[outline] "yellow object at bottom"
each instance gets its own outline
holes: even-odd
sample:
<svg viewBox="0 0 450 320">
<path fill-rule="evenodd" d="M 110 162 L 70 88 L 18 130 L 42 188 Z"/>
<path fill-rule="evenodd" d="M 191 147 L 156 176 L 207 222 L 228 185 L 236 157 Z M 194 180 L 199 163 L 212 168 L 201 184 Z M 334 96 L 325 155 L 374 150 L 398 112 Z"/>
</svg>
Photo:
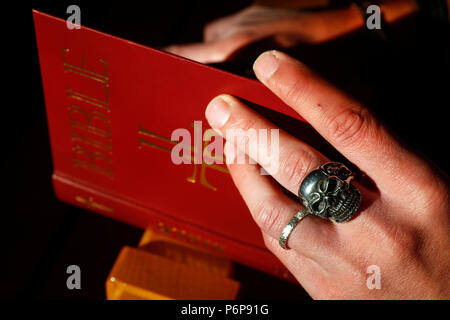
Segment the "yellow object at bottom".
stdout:
<svg viewBox="0 0 450 320">
<path fill-rule="evenodd" d="M 231 278 L 233 271 L 233 263 L 225 258 L 207 253 L 179 243 L 168 237 L 147 230 L 141 240 L 139 248 L 123 247 L 114 265 L 106 282 L 106 294 L 108 300 L 166 300 L 179 299 L 183 300 L 198 299 L 235 299 L 239 289 L 239 283 Z"/>
</svg>

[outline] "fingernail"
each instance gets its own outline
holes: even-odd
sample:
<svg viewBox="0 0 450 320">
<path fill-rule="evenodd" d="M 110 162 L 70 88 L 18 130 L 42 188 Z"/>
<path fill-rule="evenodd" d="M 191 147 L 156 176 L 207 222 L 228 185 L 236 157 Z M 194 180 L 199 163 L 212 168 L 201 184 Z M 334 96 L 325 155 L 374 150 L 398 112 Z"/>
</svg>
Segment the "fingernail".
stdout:
<svg viewBox="0 0 450 320">
<path fill-rule="evenodd" d="M 253 68 L 258 77 L 260 77 L 264 79 L 268 79 L 275 73 L 279 66 L 280 65 L 280 61 L 276 54 L 276 53 L 275 49 L 271 51 L 265 52 L 258 57 L 254 63 Z"/>
<path fill-rule="evenodd" d="M 230 116 L 230 105 L 220 96 L 213 99 L 208 105 L 205 112 L 205 115 L 211 127 L 215 128 L 219 128 L 223 126 L 228 120 Z"/>
</svg>

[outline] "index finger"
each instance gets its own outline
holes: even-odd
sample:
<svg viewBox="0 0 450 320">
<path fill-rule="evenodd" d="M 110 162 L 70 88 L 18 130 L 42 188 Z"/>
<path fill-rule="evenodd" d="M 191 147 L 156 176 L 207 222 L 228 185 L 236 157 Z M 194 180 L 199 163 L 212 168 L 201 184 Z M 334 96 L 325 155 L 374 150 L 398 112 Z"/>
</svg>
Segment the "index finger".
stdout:
<svg viewBox="0 0 450 320">
<path fill-rule="evenodd" d="M 268 51 L 259 56 L 254 65 L 254 69 L 258 79 L 309 122 L 318 132 L 346 157 L 375 180 L 379 187 L 398 188 L 401 179 L 411 178 L 412 175 L 398 177 L 398 168 L 406 169 L 411 166 L 410 173 L 417 172 L 417 162 L 421 161 L 406 150 L 397 142 L 383 125 L 363 106 L 319 77 L 300 62 L 278 51 Z M 403 181 L 403 185 L 408 185 L 408 181 Z"/>
</svg>

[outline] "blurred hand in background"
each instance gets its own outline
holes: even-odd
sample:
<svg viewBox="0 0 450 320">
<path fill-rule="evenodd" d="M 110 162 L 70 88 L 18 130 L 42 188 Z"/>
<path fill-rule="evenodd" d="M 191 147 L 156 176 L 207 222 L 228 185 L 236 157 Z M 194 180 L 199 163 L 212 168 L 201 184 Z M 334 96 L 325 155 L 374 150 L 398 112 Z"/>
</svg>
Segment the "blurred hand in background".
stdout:
<svg viewBox="0 0 450 320">
<path fill-rule="evenodd" d="M 204 29 L 203 42 L 178 45 L 170 45 L 164 49 L 169 52 L 193 60 L 204 63 L 214 63 L 226 61 L 234 52 L 256 41 L 270 37 L 282 48 L 288 48 L 301 43 L 315 44 L 328 41 L 361 28 L 365 25 L 361 12 L 355 5 L 340 9 L 313 11 L 294 9 L 270 7 L 257 4 L 254 4 L 232 15 L 213 21 L 206 25 Z M 389 24 L 416 11 L 416 6 L 414 0 L 391 0 L 380 5 L 385 19 Z"/>
</svg>

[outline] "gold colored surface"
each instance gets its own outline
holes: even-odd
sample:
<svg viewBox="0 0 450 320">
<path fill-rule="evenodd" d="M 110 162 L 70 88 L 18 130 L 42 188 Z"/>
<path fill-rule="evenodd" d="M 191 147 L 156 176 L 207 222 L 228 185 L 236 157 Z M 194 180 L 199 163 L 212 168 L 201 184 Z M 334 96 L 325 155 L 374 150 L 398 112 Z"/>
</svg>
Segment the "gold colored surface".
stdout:
<svg viewBox="0 0 450 320">
<path fill-rule="evenodd" d="M 239 289 L 239 283 L 223 275 L 225 264 L 219 265 L 214 258 L 208 258 L 203 252 L 196 252 L 185 247 L 178 246 L 173 243 L 160 241 L 147 243 L 146 247 L 135 248 L 123 247 L 114 265 L 106 282 L 106 290 L 107 298 L 113 300 L 137 299 L 154 300 L 185 299 L 235 299 Z"/>
<path fill-rule="evenodd" d="M 99 209 L 100 210 L 111 213 L 113 212 L 113 209 L 97 202 L 95 202 L 93 197 L 91 197 L 85 198 L 80 196 L 76 196 L 75 199 L 76 201 L 85 205 L 89 208 Z"/>
</svg>

